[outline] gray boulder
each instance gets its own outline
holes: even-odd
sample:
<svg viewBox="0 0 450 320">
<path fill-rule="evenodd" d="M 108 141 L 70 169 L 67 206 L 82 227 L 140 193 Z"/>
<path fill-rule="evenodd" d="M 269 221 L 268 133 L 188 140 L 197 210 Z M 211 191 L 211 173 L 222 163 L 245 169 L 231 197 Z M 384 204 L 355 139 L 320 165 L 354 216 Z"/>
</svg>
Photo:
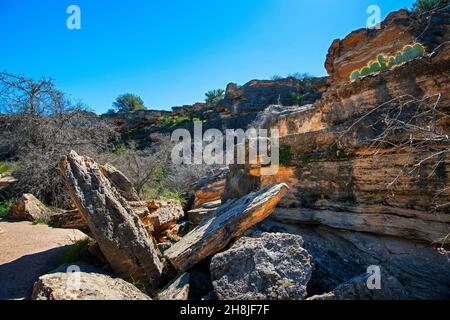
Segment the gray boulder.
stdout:
<svg viewBox="0 0 450 320">
<path fill-rule="evenodd" d="M 306 287 L 311 277 L 312 270 L 311 257 L 306 250 L 302 248 L 303 244 L 302 237 L 295 235 L 276 233 L 262 233 L 253 238 L 245 237 L 241 238 L 228 250 L 213 257 L 210 268 L 215 293 L 220 300 L 303 300 L 306 295 Z"/>
<path fill-rule="evenodd" d="M 144 226 L 122 194 L 124 189 L 118 190 L 115 183 L 107 178 L 112 174 L 105 174 L 104 170 L 91 158 L 79 156 L 76 152 L 72 151 L 69 155 L 62 160 L 60 164 L 61 172 L 70 195 L 77 208 L 85 220 L 93 236 L 98 243 L 101 250 L 113 270 L 123 278 L 142 282 L 149 292 L 155 292 L 162 280 L 164 262 L 154 240 L 149 237 Z M 109 172 L 116 172 L 111 168 Z"/>
<path fill-rule="evenodd" d="M 84 264 L 71 265 L 63 265 L 53 272 L 49 274 L 41 276 L 33 286 L 32 300 L 152 300 L 133 285 L 121 279 L 112 277 L 111 275 L 107 274 L 100 270 Z"/>
</svg>

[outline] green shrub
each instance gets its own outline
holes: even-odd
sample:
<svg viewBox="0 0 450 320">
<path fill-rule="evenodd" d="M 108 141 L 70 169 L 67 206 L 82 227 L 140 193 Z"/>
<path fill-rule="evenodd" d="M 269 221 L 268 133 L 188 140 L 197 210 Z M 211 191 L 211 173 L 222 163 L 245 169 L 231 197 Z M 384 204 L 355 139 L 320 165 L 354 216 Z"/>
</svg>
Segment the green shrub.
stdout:
<svg viewBox="0 0 450 320">
<path fill-rule="evenodd" d="M 350 78 L 351 81 L 355 80 L 358 78 L 362 77 L 378 72 L 387 70 L 393 67 L 425 55 L 425 48 L 419 43 L 412 45 L 407 45 L 399 52 L 394 56 L 390 56 L 386 57 L 383 53 L 377 56 L 377 61 L 373 61 L 369 62 L 367 66 L 364 67 L 360 70 L 356 70 L 351 73 Z"/>
<path fill-rule="evenodd" d="M 215 90 L 211 90 L 205 93 L 205 102 L 209 104 L 214 104 L 219 102 L 225 95 L 225 90 L 221 89 L 217 89 Z"/>
<path fill-rule="evenodd" d="M 162 190 L 160 197 L 161 199 L 170 200 L 177 200 L 184 204 L 186 201 L 183 196 L 181 192 L 177 191 L 169 190 Z"/>
<path fill-rule="evenodd" d="M 35 225 L 47 225 L 48 223 L 48 221 L 42 218 L 38 218 L 40 219 L 36 219 L 35 222 L 34 220 L 32 224 Z"/>
<path fill-rule="evenodd" d="M 396 58 L 391 56 L 389 59 L 389 61 L 387 67 L 390 68 L 391 68 L 396 65 Z"/>
<path fill-rule="evenodd" d="M 386 59 L 384 55 L 383 54 L 379 54 L 377 59 L 380 66 L 381 71 L 384 71 L 388 69 L 388 67 L 386 63 Z"/>
<path fill-rule="evenodd" d="M 412 47 L 413 46 L 408 45 L 404 47 L 402 57 L 403 62 L 406 62 L 411 60 L 414 59 L 414 51 Z"/>
<path fill-rule="evenodd" d="M 116 145 L 114 149 L 113 148 L 112 153 L 118 156 L 122 154 L 126 151 L 126 147 L 125 144 L 120 144 Z"/>
<path fill-rule="evenodd" d="M 354 71 L 351 75 L 351 80 L 355 80 L 361 77 L 361 75 L 359 71 L 360 70 L 358 70 Z"/>
<path fill-rule="evenodd" d="M 1 202 L 0 203 L 0 218 L 6 218 L 8 215 L 11 207 L 15 204 L 16 200 L 17 199 L 11 199 Z"/>
<path fill-rule="evenodd" d="M 0 163 L 0 174 L 9 173 L 10 173 L 14 170 L 13 169 L 12 165 L 3 163 Z"/>
<path fill-rule="evenodd" d="M 313 161 L 318 160 L 319 158 L 316 154 L 312 153 L 299 153 L 298 158 L 299 165 L 303 166 L 307 165 Z"/>
<path fill-rule="evenodd" d="M 120 95 L 119 95 L 113 103 L 113 108 L 118 111 L 121 112 L 128 112 L 140 110 L 146 110 L 146 108 L 142 99 L 138 96 L 134 94 L 128 93 Z"/>
<path fill-rule="evenodd" d="M 449 0 L 418 0 L 413 4 L 412 11 L 417 14 L 418 14 L 430 11 L 436 8 L 440 8 L 449 5 Z"/>
<path fill-rule="evenodd" d="M 381 71 L 381 67 L 379 63 L 380 62 L 372 62 L 370 65 L 370 72 L 373 73 Z"/>
<path fill-rule="evenodd" d="M 64 254 L 62 263 L 66 264 L 67 263 L 68 264 L 78 262 L 84 258 L 87 254 L 89 250 L 89 246 L 91 245 L 91 239 L 89 238 L 84 238 L 86 239 L 76 241 L 73 245 L 70 246 Z"/>
<path fill-rule="evenodd" d="M 326 156 L 328 159 L 333 161 L 338 160 L 345 159 L 349 157 L 349 152 L 345 149 L 341 147 L 339 147 L 337 143 L 334 143 L 329 146 L 328 147 L 326 151 Z"/>
<path fill-rule="evenodd" d="M 421 44 L 417 43 L 412 47 L 414 59 L 415 58 L 421 57 L 425 55 L 425 50 L 423 46 Z"/>
<path fill-rule="evenodd" d="M 292 150 L 291 146 L 285 145 L 284 145 L 280 147 L 279 160 L 281 166 L 286 167 L 290 166 L 292 161 Z"/>
<path fill-rule="evenodd" d="M 361 70 L 360 74 L 361 72 L 361 76 L 366 76 L 370 74 L 370 70 L 369 67 L 365 67 Z"/>
</svg>

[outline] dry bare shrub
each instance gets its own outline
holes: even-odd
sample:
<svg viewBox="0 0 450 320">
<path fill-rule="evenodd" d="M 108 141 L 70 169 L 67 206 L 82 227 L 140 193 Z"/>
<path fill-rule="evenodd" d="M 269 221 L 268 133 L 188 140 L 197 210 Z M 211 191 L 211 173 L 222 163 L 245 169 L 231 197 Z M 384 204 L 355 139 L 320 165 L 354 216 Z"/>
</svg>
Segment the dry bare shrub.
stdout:
<svg viewBox="0 0 450 320">
<path fill-rule="evenodd" d="M 12 149 L 16 163 L 14 175 L 18 180 L 14 190 L 17 195 L 24 193 L 31 193 L 54 206 L 66 207 L 71 203 L 58 169 L 58 163 L 62 156 L 73 150 L 84 155 L 93 156 L 108 149 L 117 137 L 111 125 L 94 114 L 86 111 L 84 107 L 71 101 L 61 92 L 55 88 L 54 84 L 51 80 L 45 79 L 36 82 L 27 78 L 0 72 L 0 111 L 7 113 L 0 116 L 0 141 Z"/>
<path fill-rule="evenodd" d="M 389 182 L 388 187 L 394 197 L 397 189 L 401 189 L 403 183 L 409 179 L 429 188 L 432 198 L 431 211 L 448 213 L 450 206 L 450 188 L 448 181 L 447 169 L 450 161 L 450 113 L 448 101 L 439 94 L 419 98 L 409 95 L 405 95 L 395 98 L 380 105 L 365 114 L 361 117 L 341 135 L 339 141 L 356 127 L 363 124 L 376 133 L 374 137 L 366 140 L 368 149 L 373 151 L 371 155 L 375 157 L 391 154 L 404 154 L 408 157 L 399 168 L 396 176 Z M 444 245 L 449 241 L 450 234 L 443 239 L 436 239 L 437 242 L 442 244 L 439 251 L 448 255 Z"/>
</svg>

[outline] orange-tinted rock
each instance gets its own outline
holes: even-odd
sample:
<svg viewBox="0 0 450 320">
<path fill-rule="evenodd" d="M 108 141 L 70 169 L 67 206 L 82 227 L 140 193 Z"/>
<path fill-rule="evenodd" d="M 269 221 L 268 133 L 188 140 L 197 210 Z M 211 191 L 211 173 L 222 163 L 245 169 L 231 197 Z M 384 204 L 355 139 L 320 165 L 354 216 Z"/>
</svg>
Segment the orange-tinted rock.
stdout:
<svg viewBox="0 0 450 320">
<path fill-rule="evenodd" d="M 202 221 L 202 223 L 170 248 L 164 254 L 176 269 L 181 273 L 188 270 L 204 259 L 222 250 L 234 239 L 239 237 L 254 225 L 264 220 L 269 216 L 286 193 L 288 189 L 286 184 L 265 187 L 257 192 L 248 195 L 238 200 L 228 202 L 216 210 L 212 216 Z"/>
<path fill-rule="evenodd" d="M 435 13 L 430 17 L 425 17 L 417 18 L 406 10 L 402 10 L 389 14 L 385 21 L 381 22 L 381 29 L 378 30 L 362 29 L 355 31 L 350 34 L 343 40 L 335 40 L 329 49 L 325 65 L 329 75 L 337 82 L 348 82 L 352 72 L 366 66 L 369 61 L 376 60 L 379 54 L 393 55 L 402 50 L 405 45 L 409 45 L 418 42 L 424 45 L 429 53 L 432 51 L 440 44 L 450 40 L 449 33 L 450 27 L 449 23 L 450 19 L 449 13 L 445 9 Z"/>
<path fill-rule="evenodd" d="M 32 221 L 41 220 L 48 221 L 51 215 L 51 211 L 41 202 L 32 194 L 24 194 L 10 209 L 8 217 L 12 219 Z"/>
</svg>

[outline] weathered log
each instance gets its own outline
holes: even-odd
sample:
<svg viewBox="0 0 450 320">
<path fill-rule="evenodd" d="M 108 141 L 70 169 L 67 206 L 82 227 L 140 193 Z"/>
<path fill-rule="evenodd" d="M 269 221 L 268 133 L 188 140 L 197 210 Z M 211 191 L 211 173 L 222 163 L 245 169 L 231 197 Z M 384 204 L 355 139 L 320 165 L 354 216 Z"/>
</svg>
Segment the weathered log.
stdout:
<svg viewBox="0 0 450 320">
<path fill-rule="evenodd" d="M 61 161 L 60 166 L 61 172 L 72 199 L 81 213 L 104 255 L 115 272 L 125 278 L 140 281 L 152 292 L 157 288 L 161 281 L 163 270 L 163 264 L 162 257 L 153 239 L 149 237 L 142 223 L 124 198 L 121 193 L 107 177 L 101 167 L 93 160 L 87 157 L 82 157 L 73 151 Z"/>
<path fill-rule="evenodd" d="M 259 191 L 250 194 L 238 200 L 231 200 L 216 210 L 211 216 L 202 221 L 202 223 L 164 253 L 166 257 L 180 273 L 185 272 L 204 259 L 224 249 L 230 241 L 242 235 L 245 231 L 266 218 L 271 214 L 278 203 L 288 190 L 288 186 L 284 184 L 268 186 Z"/>
</svg>

